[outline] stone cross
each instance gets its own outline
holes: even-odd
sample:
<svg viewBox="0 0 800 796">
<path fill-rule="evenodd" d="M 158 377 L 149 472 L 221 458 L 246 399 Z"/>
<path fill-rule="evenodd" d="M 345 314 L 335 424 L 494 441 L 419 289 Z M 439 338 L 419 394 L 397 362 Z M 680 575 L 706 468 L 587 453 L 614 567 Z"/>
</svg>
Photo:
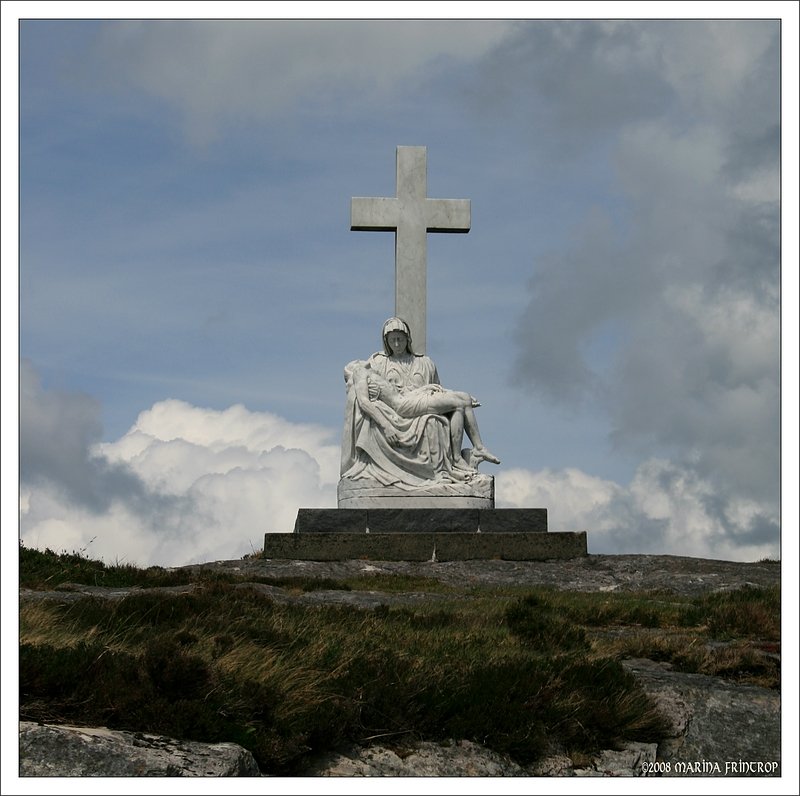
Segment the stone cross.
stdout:
<svg viewBox="0 0 800 796">
<path fill-rule="evenodd" d="M 408 322 L 411 329 L 414 353 L 426 353 L 426 304 L 427 232 L 468 232 L 470 228 L 470 200 L 436 199 L 427 198 L 427 176 L 426 147 L 397 146 L 396 159 L 396 197 L 353 197 L 351 203 L 351 230 L 395 231 L 395 314 Z"/>
</svg>

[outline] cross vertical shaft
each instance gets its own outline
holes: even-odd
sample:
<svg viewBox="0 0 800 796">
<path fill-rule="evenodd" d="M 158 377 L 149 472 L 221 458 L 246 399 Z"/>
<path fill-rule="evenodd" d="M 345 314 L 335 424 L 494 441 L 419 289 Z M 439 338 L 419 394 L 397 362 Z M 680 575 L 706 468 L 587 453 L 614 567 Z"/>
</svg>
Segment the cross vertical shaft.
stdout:
<svg viewBox="0 0 800 796">
<path fill-rule="evenodd" d="M 353 197 L 351 203 L 351 231 L 395 231 L 395 314 L 408 322 L 412 335 L 414 352 L 426 353 L 427 232 L 469 232 L 471 211 L 469 200 L 440 199 L 427 198 L 427 168 L 426 147 L 397 146 L 396 159 L 396 197 Z"/>
</svg>

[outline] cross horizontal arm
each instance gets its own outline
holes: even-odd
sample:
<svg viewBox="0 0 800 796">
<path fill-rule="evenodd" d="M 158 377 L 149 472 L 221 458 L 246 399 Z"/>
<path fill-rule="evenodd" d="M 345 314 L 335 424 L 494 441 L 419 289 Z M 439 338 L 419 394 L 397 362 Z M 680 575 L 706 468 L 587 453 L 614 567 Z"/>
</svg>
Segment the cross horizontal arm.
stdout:
<svg viewBox="0 0 800 796">
<path fill-rule="evenodd" d="M 470 200 L 438 199 L 427 199 L 425 205 L 425 212 L 426 228 L 428 232 L 456 232 L 465 233 L 470 230 L 471 218 L 471 205 Z"/>
<path fill-rule="evenodd" d="M 351 230 L 360 231 L 393 231 L 397 229 L 401 214 L 400 202 L 397 198 L 387 197 L 352 197 L 351 202 Z"/>
</svg>

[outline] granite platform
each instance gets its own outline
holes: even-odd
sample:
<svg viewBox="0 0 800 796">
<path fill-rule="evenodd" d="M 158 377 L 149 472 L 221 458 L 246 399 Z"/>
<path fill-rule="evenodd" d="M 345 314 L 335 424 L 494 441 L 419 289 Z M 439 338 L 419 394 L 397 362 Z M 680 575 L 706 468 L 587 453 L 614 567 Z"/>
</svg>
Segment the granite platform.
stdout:
<svg viewBox="0 0 800 796">
<path fill-rule="evenodd" d="M 381 561 L 451 561 L 481 559 L 494 559 L 520 561 L 577 558 L 588 555 L 586 531 L 576 532 L 521 533 L 471 533 L 455 532 L 433 533 L 269 533 L 265 535 L 263 558 L 320 561 L 351 560 L 355 559 Z"/>
<path fill-rule="evenodd" d="M 365 560 L 449 561 L 479 559 L 494 559 L 524 561 L 573 558 L 587 555 L 586 531 L 548 532 L 547 509 L 418 509 L 299 509 L 293 533 L 265 533 L 263 557 L 269 559 L 285 559 L 327 561 L 360 559 Z"/>
<path fill-rule="evenodd" d="M 547 508 L 497 509 L 455 508 L 433 508 L 306 509 L 301 507 L 298 512 L 294 529 L 294 533 L 411 533 L 430 532 L 493 533 L 498 532 L 539 533 L 548 531 Z"/>
</svg>

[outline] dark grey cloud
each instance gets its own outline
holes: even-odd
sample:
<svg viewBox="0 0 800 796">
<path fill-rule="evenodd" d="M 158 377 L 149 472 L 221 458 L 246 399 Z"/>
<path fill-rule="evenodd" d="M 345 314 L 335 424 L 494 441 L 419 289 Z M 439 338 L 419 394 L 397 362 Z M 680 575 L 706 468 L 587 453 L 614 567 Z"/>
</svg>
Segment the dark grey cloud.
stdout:
<svg viewBox="0 0 800 796">
<path fill-rule="evenodd" d="M 31 362 L 23 359 L 20 364 L 20 412 L 19 439 L 20 485 L 24 488 L 49 487 L 55 489 L 65 504 L 84 509 L 94 514 L 106 513 L 115 501 L 123 502 L 132 512 L 151 519 L 170 508 L 174 509 L 177 498 L 152 492 L 127 465 L 109 462 L 105 457 L 92 455 L 92 446 L 100 441 L 102 435 L 101 408 L 96 400 L 86 394 L 44 389 Z"/>
<path fill-rule="evenodd" d="M 514 32 L 484 58 L 474 80 L 467 91 L 477 108 L 490 115 L 500 107 L 505 115 L 511 108 L 518 119 L 526 125 L 534 136 L 533 145 L 564 153 L 573 153 L 576 147 L 586 146 L 586 140 L 617 129 L 621 124 L 665 114 L 675 100 L 673 88 L 657 65 L 659 61 L 658 42 L 651 24 L 581 20 L 538 20 L 519 23 Z"/>
<path fill-rule="evenodd" d="M 514 40 L 488 63 L 486 75 L 507 75 L 506 101 L 523 98 L 526 90 L 546 107 L 545 123 L 564 129 L 564 149 L 585 157 L 595 136 L 609 137 L 611 191 L 623 199 L 614 209 L 598 207 L 571 234 L 569 244 L 534 261 L 527 305 L 516 325 L 517 352 L 512 379 L 519 386 L 569 409 L 591 405 L 607 414 L 613 444 L 648 456 L 667 455 L 687 474 L 713 483 L 718 503 L 710 502 L 707 511 L 727 534 L 756 539 L 778 532 L 772 519 L 730 519 L 730 501 L 740 497 L 775 506 L 779 495 L 779 318 L 780 240 L 778 182 L 779 167 L 779 27 L 772 22 L 563 22 L 522 26 Z"/>
<path fill-rule="evenodd" d="M 600 381 L 602 375 L 586 355 L 585 346 L 596 334 L 616 337 L 618 333 L 624 334 L 640 295 L 654 291 L 660 277 L 642 267 L 637 258 L 619 243 L 612 220 L 598 207 L 575 233 L 575 248 L 565 252 L 554 252 L 539 261 L 528 285 L 531 298 L 523 315 L 517 322 L 517 352 L 511 377 L 518 386 L 532 387 L 554 402 L 579 404 L 585 398 L 596 399 L 603 386 Z"/>
</svg>

